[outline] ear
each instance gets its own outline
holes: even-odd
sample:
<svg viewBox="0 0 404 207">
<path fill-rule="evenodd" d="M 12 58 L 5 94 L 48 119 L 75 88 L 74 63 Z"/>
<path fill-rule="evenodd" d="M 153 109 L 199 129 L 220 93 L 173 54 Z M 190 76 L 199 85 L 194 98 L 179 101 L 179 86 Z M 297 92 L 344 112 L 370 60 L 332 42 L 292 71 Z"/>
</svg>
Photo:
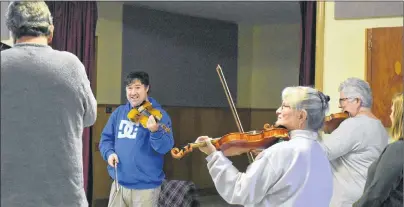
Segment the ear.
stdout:
<svg viewBox="0 0 404 207">
<path fill-rule="evenodd" d="M 146 89 L 147 94 L 149 90 L 149 88 L 151 86 L 147 86 Z"/>
<path fill-rule="evenodd" d="M 48 37 L 48 44 L 50 44 L 52 42 L 53 38 L 54 31 L 54 27 L 55 26 L 51 25 L 47 28 L 49 29 L 49 33 L 50 33 Z"/>
<path fill-rule="evenodd" d="M 356 106 L 357 104 L 357 108 L 360 108 L 362 104 L 362 100 L 359 98 L 355 98 L 351 103 L 355 104 Z"/>
<path fill-rule="evenodd" d="M 299 120 L 307 120 L 307 111 L 304 109 L 303 109 L 300 114 L 299 116 Z"/>
<path fill-rule="evenodd" d="M 49 28 L 50 33 L 53 33 L 54 31 L 54 25 L 49 25 L 48 30 Z"/>
</svg>

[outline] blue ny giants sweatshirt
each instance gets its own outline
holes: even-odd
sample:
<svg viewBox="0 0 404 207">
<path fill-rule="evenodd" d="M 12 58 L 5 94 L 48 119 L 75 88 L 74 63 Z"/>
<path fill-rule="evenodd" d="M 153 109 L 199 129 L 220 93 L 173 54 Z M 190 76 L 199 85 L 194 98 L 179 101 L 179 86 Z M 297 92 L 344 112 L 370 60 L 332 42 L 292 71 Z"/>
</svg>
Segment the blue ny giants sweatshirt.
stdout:
<svg viewBox="0 0 404 207">
<path fill-rule="evenodd" d="M 131 109 L 130 103 L 119 106 L 111 115 L 107 123 L 102 132 L 99 147 L 103 159 L 107 161 L 109 156 L 113 153 L 117 154 L 119 162 L 117 167 L 119 184 L 130 189 L 150 189 L 160 186 L 165 176 L 163 169 L 164 155 L 173 148 L 174 143 L 171 124 L 171 120 L 169 116 L 153 98 L 149 97 L 149 100 L 154 108 L 160 110 L 163 116 L 160 122 L 170 128 L 170 132 L 165 132 L 160 125 L 158 131 L 152 133 L 146 128 L 139 124 L 134 123 L 128 120 L 127 115 Z M 115 179 L 115 175 L 114 168 L 108 165 L 108 171 L 111 178 Z"/>
</svg>

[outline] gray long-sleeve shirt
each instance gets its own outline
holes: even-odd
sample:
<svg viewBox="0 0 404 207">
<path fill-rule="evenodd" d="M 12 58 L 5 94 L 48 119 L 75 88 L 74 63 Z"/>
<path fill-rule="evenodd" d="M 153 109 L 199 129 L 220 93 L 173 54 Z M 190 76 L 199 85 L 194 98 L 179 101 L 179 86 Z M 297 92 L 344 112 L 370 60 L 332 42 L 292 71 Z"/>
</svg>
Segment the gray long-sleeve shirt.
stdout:
<svg viewBox="0 0 404 207">
<path fill-rule="evenodd" d="M 1 52 L 1 206 L 23 207 L 83 207 L 88 206 L 83 186 L 82 138 L 83 128 L 94 124 L 96 117 L 96 101 L 93 94 L 83 65 L 76 56 L 68 52 L 57 51 L 48 46 L 44 45 L 23 43 L 17 44 L 12 48 Z"/>
<path fill-rule="evenodd" d="M 387 144 L 389 137 L 384 127 L 380 121 L 364 115 L 357 115 L 342 122 L 340 126 L 331 134 L 323 139 L 321 144 L 327 155 L 332 167 L 333 175 L 333 198 L 332 196 L 330 207 L 351 207 L 353 203 L 359 199 L 362 194 L 367 176 L 368 168 L 379 156 Z"/>
</svg>

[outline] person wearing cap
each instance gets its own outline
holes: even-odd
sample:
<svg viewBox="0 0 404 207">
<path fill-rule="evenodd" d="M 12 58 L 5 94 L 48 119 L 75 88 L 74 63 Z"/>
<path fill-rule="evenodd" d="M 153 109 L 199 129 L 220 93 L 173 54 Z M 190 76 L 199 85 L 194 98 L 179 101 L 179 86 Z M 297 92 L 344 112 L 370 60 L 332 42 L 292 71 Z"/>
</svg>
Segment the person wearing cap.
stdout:
<svg viewBox="0 0 404 207">
<path fill-rule="evenodd" d="M 50 11 L 45 2 L 41 1 L 10 2 L 6 15 L 6 25 L 11 32 L 15 43 L 13 47 L 1 52 L 1 206 L 18 207 L 88 207 L 83 181 L 82 138 L 83 128 L 93 125 L 96 119 L 97 102 L 91 90 L 84 66 L 74 54 L 68 52 L 55 50 L 48 45 L 52 40 L 54 28 Z"/>
</svg>

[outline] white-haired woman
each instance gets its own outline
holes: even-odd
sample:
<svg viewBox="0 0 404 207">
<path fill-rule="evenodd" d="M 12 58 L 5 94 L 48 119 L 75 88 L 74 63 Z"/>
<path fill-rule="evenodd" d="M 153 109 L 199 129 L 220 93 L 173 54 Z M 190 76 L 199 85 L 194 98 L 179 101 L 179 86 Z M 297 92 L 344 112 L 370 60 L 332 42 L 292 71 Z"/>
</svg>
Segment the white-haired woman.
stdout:
<svg viewBox="0 0 404 207">
<path fill-rule="evenodd" d="M 199 149 L 207 154 L 207 167 L 219 194 L 230 204 L 238 204 L 246 206 L 268 206 L 321 207 L 328 206 L 332 195 L 332 177 L 330 165 L 324 152 L 318 142 L 319 137 L 318 130 L 322 128 L 325 115 L 328 108 L 328 97 L 315 89 L 307 87 L 288 87 L 282 91 L 283 103 L 277 111 L 278 119 L 275 125 L 281 125 L 290 130 L 290 141 L 278 143 L 262 151 L 253 163 L 247 169 L 245 173 L 239 172 L 226 157 L 211 144 L 209 137 L 203 136 L 198 138 L 196 142 L 207 141 L 207 146 Z"/>
<path fill-rule="evenodd" d="M 362 194 L 367 176 L 368 167 L 378 158 L 380 154 L 387 144 L 389 135 L 379 119 L 373 115 L 371 111 L 372 101 L 372 93 L 369 84 L 363 80 L 356 78 L 349 78 L 341 83 L 339 87 L 340 96 L 339 103 L 339 107 L 344 111 L 349 113 L 350 117 L 342 122 L 331 134 L 323 139 L 321 143 L 330 161 L 332 167 L 334 182 L 333 196 L 331 202 L 331 207 L 347 207 L 352 205 Z"/>
</svg>

